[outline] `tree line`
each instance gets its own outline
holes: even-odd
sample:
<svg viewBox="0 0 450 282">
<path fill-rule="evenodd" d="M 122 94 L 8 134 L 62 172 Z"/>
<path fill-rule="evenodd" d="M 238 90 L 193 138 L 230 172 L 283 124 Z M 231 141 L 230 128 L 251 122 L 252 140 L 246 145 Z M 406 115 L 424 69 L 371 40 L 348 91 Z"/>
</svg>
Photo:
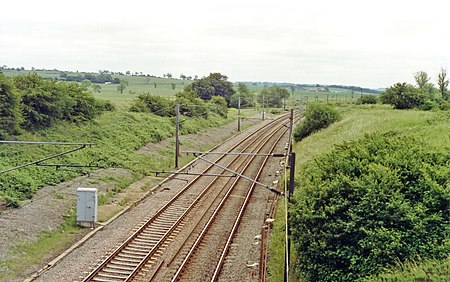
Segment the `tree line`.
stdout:
<svg viewBox="0 0 450 282">
<path fill-rule="evenodd" d="M 178 103 L 182 105 L 193 104 L 199 107 L 206 107 L 203 102 L 215 103 L 218 108 L 229 107 L 238 108 L 239 98 L 240 96 L 240 107 L 245 108 L 254 107 L 256 102 L 263 103 L 263 98 L 265 106 L 274 107 L 281 107 L 285 99 L 289 98 L 290 94 L 287 89 L 277 86 L 266 87 L 257 95 L 251 92 L 245 83 L 239 83 L 235 90 L 232 83 L 228 81 L 228 77 L 220 73 L 210 73 L 207 77 L 203 77 L 184 87 L 183 91 L 176 94 L 176 101 L 152 95 L 149 93 L 143 93 L 135 100 L 131 108 L 134 111 L 148 111 L 156 113 L 160 115 L 169 116 L 174 116 L 174 105 Z M 192 114 L 195 110 L 191 109 L 185 109 L 184 112 L 188 115 Z"/>
<path fill-rule="evenodd" d="M 89 80 L 90 82 L 95 83 L 103 84 L 107 82 L 109 82 L 113 84 L 120 84 L 120 79 L 118 78 L 114 78 L 110 75 L 112 74 L 105 73 L 101 73 L 97 75 L 95 74 L 89 73 L 74 75 L 70 75 L 65 72 L 61 72 L 59 80 L 81 82 L 85 80 Z"/>
</svg>

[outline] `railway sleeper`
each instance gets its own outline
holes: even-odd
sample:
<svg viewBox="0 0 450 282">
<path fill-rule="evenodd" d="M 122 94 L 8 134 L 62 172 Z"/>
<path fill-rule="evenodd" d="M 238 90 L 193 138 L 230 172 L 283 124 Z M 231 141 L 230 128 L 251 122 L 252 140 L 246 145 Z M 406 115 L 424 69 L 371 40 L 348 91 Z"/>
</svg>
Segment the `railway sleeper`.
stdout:
<svg viewBox="0 0 450 282">
<path fill-rule="evenodd" d="M 171 222 L 165 221 L 161 221 L 159 222 L 155 222 L 150 226 L 153 227 L 168 228 L 172 227 L 172 226 L 175 222 L 176 221 Z"/>
<path fill-rule="evenodd" d="M 99 273 L 94 277 L 93 281 L 122 281 L 127 277 L 121 276 L 110 275 L 103 273 Z"/>
<path fill-rule="evenodd" d="M 132 273 L 132 270 L 120 269 L 115 269 L 107 267 L 104 267 L 100 273 L 104 273 L 114 275 L 127 277 L 128 275 Z"/>
<path fill-rule="evenodd" d="M 137 246 L 139 247 L 135 247 L 128 245 L 126 249 L 127 251 L 139 253 L 146 254 L 148 254 L 149 250 L 148 248 L 144 248 Z"/>
<path fill-rule="evenodd" d="M 143 245 L 151 245 L 153 246 L 159 239 L 158 240 L 146 238 L 147 237 L 138 237 L 133 240 L 133 243 L 137 243 Z M 159 236 L 158 238 L 160 238 Z"/>
<path fill-rule="evenodd" d="M 158 234 L 162 234 L 166 233 L 169 229 L 170 228 L 159 228 L 152 226 L 141 232 L 138 236 L 142 234 L 147 235 Z"/>
<path fill-rule="evenodd" d="M 121 254 L 120 252 L 117 257 L 123 258 L 123 260 L 132 261 L 134 261 L 138 263 L 145 257 L 145 255 L 141 255 L 140 254 L 138 258 L 137 255 L 133 253 L 129 254 L 129 252 L 125 252 L 125 254 L 122 250 Z"/>
<path fill-rule="evenodd" d="M 139 248 L 143 249 L 150 250 L 154 247 L 155 244 L 153 244 L 148 241 L 143 242 L 141 241 L 137 241 L 135 240 L 128 245 L 128 246 L 134 248 Z"/>
<path fill-rule="evenodd" d="M 119 279 L 112 280 L 107 278 L 103 279 L 100 277 L 95 277 L 91 280 L 93 281 L 104 282 L 119 281 L 123 281 L 123 279 L 117 280 Z"/>
<path fill-rule="evenodd" d="M 130 271 L 134 270 L 136 265 L 134 264 L 130 265 L 126 264 L 122 264 L 114 263 L 110 262 L 106 267 L 108 268 L 122 270 L 128 270 Z"/>
<path fill-rule="evenodd" d="M 146 256 L 148 252 L 144 250 L 140 249 L 137 249 L 131 248 L 127 246 L 128 247 L 121 251 L 121 253 L 123 253 L 133 255 L 142 256 L 142 257 Z"/>
<path fill-rule="evenodd" d="M 155 242 L 155 243 L 161 239 L 166 232 L 162 234 L 156 234 L 152 233 L 146 234 L 141 234 L 136 238 L 142 240 L 143 240 L 147 242 Z"/>
<path fill-rule="evenodd" d="M 178 218 L 180 213 L 179 212 L 167 211 L 166 212 L 161 214 L 152 221 L 153 222 L 169 221 L 173 221 L 177 219 Z"/>
<path fill-rule="evenodd" d="M 128 267 L 133 268 L 135 268 L 139 262 L 131 262 L 128 260 L 126 260 L 115 258 L 110 262 L 110 264 L 115 265 Z"/>
<path fill-rule="evenodd" d="M 116 257 L 112 263 L 112 264 L 117 265 L 123 265 L 129 267 L 135 267 L 143 260 L 131 260 L 126 258 L 122 258 Z"/>
</svg>

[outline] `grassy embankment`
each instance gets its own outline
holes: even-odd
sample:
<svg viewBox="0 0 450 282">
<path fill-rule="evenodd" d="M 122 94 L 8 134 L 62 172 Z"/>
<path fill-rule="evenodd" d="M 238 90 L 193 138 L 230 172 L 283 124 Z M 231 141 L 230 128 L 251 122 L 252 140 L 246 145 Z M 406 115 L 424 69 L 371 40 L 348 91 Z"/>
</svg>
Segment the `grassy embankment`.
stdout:
<svg viewBox="0 0 450 282">
<path fill-rule="evenodd" d="M 348 106 L 340 108 L 343 114 L 343 120 L 295 144 L 293 149 L 297 154 L 296 176 L 300 174 L 305 165 L 316 157 L 331 151 L 336 144 L 341 144 L 345 141 L 356 140 L 362 137 L 367 133 L 378 132 L 397 131 L 406 136 L 413 136 L 426 142 L 429 146 L 444 149 L 450 145 L 450 121 L 447 113 L 418 111 L 414 110 L 406 111 L 393 110 L 388 107 L 376 105 L 378 106 Z M 411 281 L 415 279 L 433 278 L 435 274 L 445 272 L 449 275 L 449 259 L 442 261 L 426 261 L 422 263 L 407 263 L 392 269 L 370 281 L 379 281 L 383 278 L 392 280 L 382 280 L 386 281 Z M 270 255 L 269 268 L 271 281 L 283 281 L 284 245 L 283 207 L 281 203 L 277 210 L 276 222 L 270 248 Z M 291 281 L 302 281 L 297 277 L 293 276 Z M 427 281 L 442 281 L 438 280 L 425 280 Z M 291 259 L 295 260 L 294 254 Z"/>
</svg>

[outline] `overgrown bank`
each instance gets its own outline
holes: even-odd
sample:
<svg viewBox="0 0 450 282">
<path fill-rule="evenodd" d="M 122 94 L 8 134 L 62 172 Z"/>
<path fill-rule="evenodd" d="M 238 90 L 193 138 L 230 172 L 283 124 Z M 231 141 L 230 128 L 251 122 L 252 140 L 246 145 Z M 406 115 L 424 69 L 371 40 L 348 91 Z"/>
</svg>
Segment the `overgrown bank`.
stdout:
<svg viewBox="0 0 450 282">
<path fill-rule="evenodd" d="M 61 163 L 98 165 L 104 167 L 118 167 L 130 170 L 136 176 L 148 175 L 150 169 L 166 169 L 173 166 L 173 152 L 161 152 L 167 155 L 163 158 L 139 153 L 135 151 L 148 142 L 156 142 L 174 136 L 175 126 L 174 118 L 160 117 L 153 114 L 121 111 L 104 113 L 92 121 L 78 125 L 62 122 L 51 128 L 32 133 L 26 133 L 18 136 L 18 140 L 37 141 L 80 142 L 95 143 L 96 145 L 62 157 L 53 162 Z M 6 204 L 17 205 L 22 200 L 31 197 L 36 190 L 45 185 L 53 185 L 89 171 L 85 169 L 65 169 L 57 170 L 47 167 L 32 166 L 1 175 L 0 180 L 0 197 L 6 200 Z M 1 145 L 0 169 L 4 169 L 42 158 L 69 149 L 52 146 L 43 146 Z M 192 133 L 229 122 L 235 118 L 236 112 L 231 110 L 227 119 L 215 114 L 210 114 L 207 119 L 203 118 L 186 118 L 180 128 L 181 134 Z"/>
<path fill-rule="evenodd" d="M 450 118 L 447 112 L 398 111 L 378 106 L 361 106 L 352 108 L 343 108 L 343 120 L 303 140 L 295 145 L 300 165 L 296 173 L 297 177 L 296 207 L 292 206 L 294 227 L 293 268 L 297 280 L 312 281 L 350 281 L 363 280 L 366 275 L 383 272 L 384 267 L 395 265 L 397 261 L 424 259 L 435 259 L 441 270 L 449 267 L 444 260 L 441 264 L 439 259 L 448 255 L 448 209 L 450 198 L 449 176 Z M 282 273 L 282 255 L 276 255 L 276 249 L 270 263 L 271 281 L 280 281 Z M 352 140 L 360 140 L 334 148 L 334 144 Z M 373 159 L 363 155 L 371 147 Z M 360 205 L 372 196 L 371 200 L 365 202 L 374 207 L 364 207 Z M 275 249 L 284 244 L 274 242 L 271 249 Z M 396 131 L 389 138 L 382 133 Z M 379 132 L 370 138 L 363 134 Z M 398 143 L 398 147 L 390 146 L 391 142 Z"/>
</svg>

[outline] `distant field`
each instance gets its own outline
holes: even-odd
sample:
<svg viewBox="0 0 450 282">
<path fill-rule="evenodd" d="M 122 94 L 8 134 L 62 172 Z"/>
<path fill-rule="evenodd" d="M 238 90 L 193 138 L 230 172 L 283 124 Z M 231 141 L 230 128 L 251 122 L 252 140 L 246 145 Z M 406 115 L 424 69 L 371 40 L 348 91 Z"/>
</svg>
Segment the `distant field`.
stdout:
<svg viewBox="0 0 450 282">
<path fill-rule="evenodd" d="M 96 97 L 112 101 L 117 107 L 126 107 L 135 98 L 138 93 L 145 92 L 149 92 L 155 95 L 164 96 L 173 96 L 178 92 L 182 91 L 184 87 L 193 82 L 188 80 L 161 78 L 157 77 L 137 76 L 112 75 L 113 78 L 118 78 L 121 80 L 127 80 L 128 85 L 121 95 L 117 90 L 118 84 L 97 84 L 101 86 L 101 93 L 93 93 Z M 39 70 L 34 71 L 28 70 L 4 70 L 3 73 L 8 76 L 15 76 L 32 72 L 36 72 L 41 77 L 49 79 L 55 79 L 60 77 L 62 71 L 54 70 L 45 70 L 47 71 Z M 70 76 L 82 75 L 85 73 L 65 72 Z M 92 91 L 92 87 L 88 89 Z"/>
<path fill-rule="evenodd" d="M 127 107 L 132 100 L 140 93 L 145 92 L 149 92 L 154 95 L 165 96 L 173 96 L 184 89 L 184 87 L 192 83 L 192 80 L 172 79 L 156 77 L 138 76 L 112 75 L 112 77 L 127 81 L 128 85 L 121 95 L 117 90 L 118 84 L 97 84 L 101 86 L 101 93 L 93 93 L 95 97 L 108 100 L 114 103 L 117 107 L 122 108 Z M 286 102 L 288 107 L 297 107 L 302 99 L 303 105 L 313 102 L 345 102 L 352 103 L 363 94 L 368 94 L 363 92 L 357 92 L 339 88 L 330 87 L 328 92 L 319 92 L 324 88 L 317 86 L 312 86 L 301 89 L 295 89 L 293 93 L 290 88 L 291 97 Z M 35 70 L 36 73 L 44 78 L 53 79 L 59 78 L 62 72 L 58 70 Z M 258 95 L 264 87 L 264 84 L 258 83 L 246 83 L 250 91 Z M 28 70 L 2 70 L 8 76 L 14 76 L 29 73 L 34 71 Z M 76 76 L 86 74 L 83 72 L 64 72 L 71 76 Z M 234 82 L 236 91 L 238 82 Z"/>
</svg>

